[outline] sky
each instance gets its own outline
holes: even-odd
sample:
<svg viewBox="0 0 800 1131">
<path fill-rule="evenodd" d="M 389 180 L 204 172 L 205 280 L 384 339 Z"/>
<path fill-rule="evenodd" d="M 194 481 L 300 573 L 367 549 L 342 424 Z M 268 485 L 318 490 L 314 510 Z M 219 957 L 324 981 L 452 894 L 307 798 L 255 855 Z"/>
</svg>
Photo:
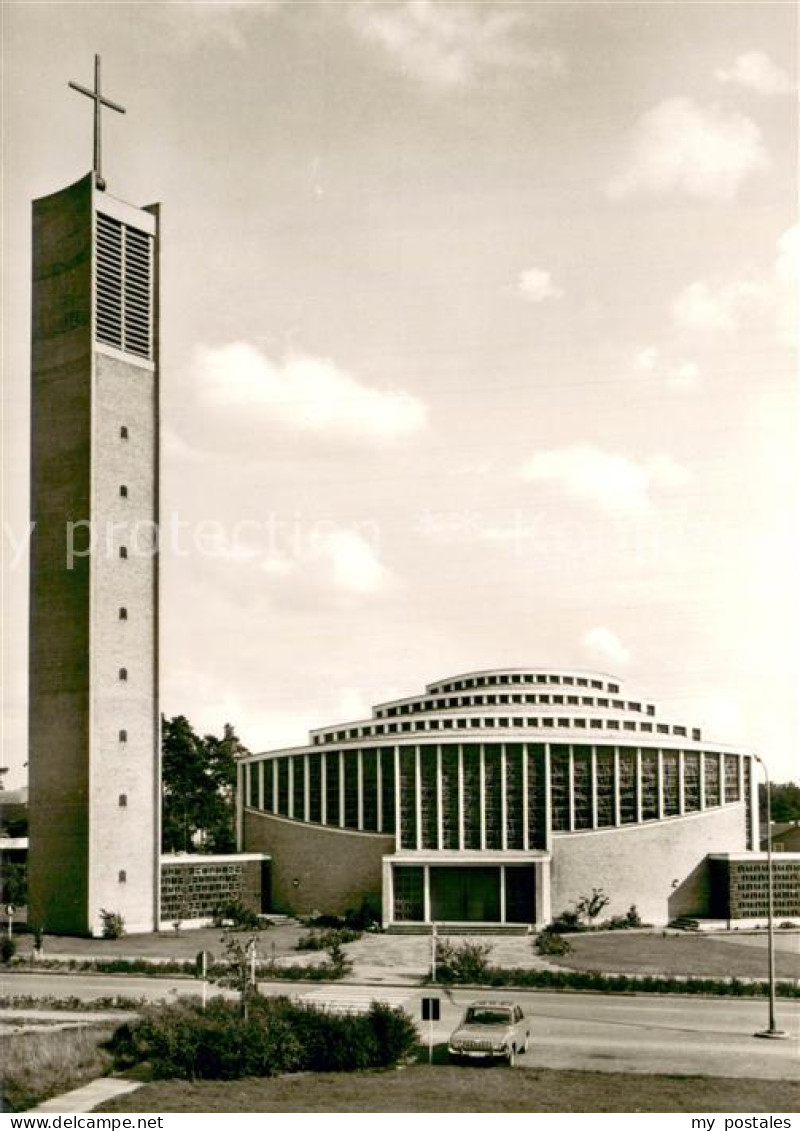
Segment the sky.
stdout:
<svg viewBox="0 0 800 1131">
<path fill-rule="evenodd" d="M 3 753 L 10 787 L 24 782 L 26 751 L 30 201 L 81 178 L 91 167 L 91 106 L 66 83 L 92 84 L 93 53 L 103 55 L 103 91 L 128 111 L 104 116 L 104 172 L 111 194 L 140 205 L 162 202 L 162 710 L 215 734 L 229 721 L 253 752 L 304 743 L 309 728 L 368 716 L 371 706 L 452 674 L 498 666 L 605 670 L 663 705 L 663 716 L 762 754 L 774 780 L 799 779 L 797 262 L 797 11 L 795 3 L 588 3 L 282 2 L 4 3 L 3 18 Z"/>
</svg>

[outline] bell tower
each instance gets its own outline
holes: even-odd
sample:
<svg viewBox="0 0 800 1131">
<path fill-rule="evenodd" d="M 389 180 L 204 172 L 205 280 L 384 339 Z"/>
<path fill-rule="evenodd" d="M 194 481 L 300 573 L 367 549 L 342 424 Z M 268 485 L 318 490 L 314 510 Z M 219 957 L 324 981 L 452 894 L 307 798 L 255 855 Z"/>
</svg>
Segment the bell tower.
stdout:
<svg viewBox="0 0 800 1131">
<path fill-rule="evenodd" d="M 97 935 L 102 932 L 102 910 L 121 915 L 128 931 L 151 931 L 158 926 L 160 831 L 160 745 L 158 699 L 159 288 L 160 207 L 136 207 L 108 194 L 100 169 L 100 107 L 124 110 L 100 94 L 100 59 L 96 58 L 94 91 L 69 84 L 94 100 L 94 169 L 80 181 L 33 203 L 31 458 L 31 522 L 29 708 L 30 831 L 29 920 L 52 933 Z"/>
</svg>

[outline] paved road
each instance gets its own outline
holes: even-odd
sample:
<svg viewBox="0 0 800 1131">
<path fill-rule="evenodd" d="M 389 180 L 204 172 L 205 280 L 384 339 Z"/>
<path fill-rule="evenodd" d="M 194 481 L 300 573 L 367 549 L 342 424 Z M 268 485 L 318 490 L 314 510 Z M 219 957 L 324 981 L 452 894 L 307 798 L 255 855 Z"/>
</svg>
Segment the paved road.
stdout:
<svg viewBox="0 0 800 1131">
<path fill-rule="evenodd" d="M 523 1066 L 800 1080 L 800 1002 L 778 1002 L 778 1024 L 790 1035 L 786 1041 L 757 1040 L 752 1034 L 767 1025 L 767 1003 L 742 1000 L 553 993 L 499 990 L 480 995 L 518 1001 L 532 1017 L 533 1040 L 530 1051 L 519 1059 Z M 197 983 L 186 979 L 77 975 L 4 973 L 0 980 L 0 995 L 73 996 L 83 1000 L 119 994 L 153 1000 L 197 992 Z M 369 987 L 351 983 L 328 986 L 271 983 L 261 987 L 263 993 L 291 993 L 336 1007 L 359 1009 L 375 996 L 405 1006 L 419 1019 L 421 995 L 435 991 L 442 999 L 442 1016 L 433 1033 L 435 1043 L 443 1043 L 475 991 L 418 989 L 413 987 Z M 427 1036 L 427 1025 L 420 1024 L 423 1036 Z"/>
</svg>

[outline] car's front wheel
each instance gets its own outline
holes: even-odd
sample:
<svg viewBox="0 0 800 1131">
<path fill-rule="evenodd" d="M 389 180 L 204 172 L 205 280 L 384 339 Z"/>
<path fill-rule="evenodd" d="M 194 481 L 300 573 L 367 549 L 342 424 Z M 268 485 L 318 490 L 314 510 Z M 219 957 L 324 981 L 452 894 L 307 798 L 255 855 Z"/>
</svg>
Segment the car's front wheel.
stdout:
<svg viewBox="0 0 800 1131">
<path fill-rule="evenodd" d="M 508 1067 L 514 1067 L 516 1062 L 516 1058 L 517 1052 L 516 1048 L 513 1044 L 509 1049 L 506 1056 Z"/>
</svg>

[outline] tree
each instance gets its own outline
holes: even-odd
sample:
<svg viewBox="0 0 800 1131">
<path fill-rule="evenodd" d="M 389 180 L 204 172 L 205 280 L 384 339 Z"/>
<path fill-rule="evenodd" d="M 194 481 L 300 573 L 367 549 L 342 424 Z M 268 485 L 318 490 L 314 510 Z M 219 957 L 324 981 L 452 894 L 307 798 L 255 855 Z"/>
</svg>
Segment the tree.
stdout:
<svg viewBox="0 0 800 1131">
<path fill-rule="evenodd" d="M 231 726 L 226 723 L 222 739 L 212 735 L 198 736 L 185 716 L 177 716 L 171 719 L 162 718 L 162 788 L 163 792 L 162 843 L 166 851 L 230 852 L 235 850 L 235 794 L 237 770 L 236 765 L 237 756 L 247 753 Z"/>
<path fill-rule="evenodd" d="M 800 785 L 794 782 L 778 783 L 772 782 L 770 791 L 771 815 L 773 821 L 782 822 L 800 820 Z M 765 820 L 766 804 L 766 791 L 762 782 L 759 786 L 759 797 L 762 820 Z"/>
<path fill-rule="evenodd" d="M 575 911 L 579 919 L 588 921 L 591 925 L 610 901 L 610 897 L 601 888 L 593 888 L 591 894 L 582 896 L 574 903 Z"/>
</svg>

